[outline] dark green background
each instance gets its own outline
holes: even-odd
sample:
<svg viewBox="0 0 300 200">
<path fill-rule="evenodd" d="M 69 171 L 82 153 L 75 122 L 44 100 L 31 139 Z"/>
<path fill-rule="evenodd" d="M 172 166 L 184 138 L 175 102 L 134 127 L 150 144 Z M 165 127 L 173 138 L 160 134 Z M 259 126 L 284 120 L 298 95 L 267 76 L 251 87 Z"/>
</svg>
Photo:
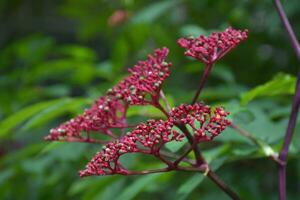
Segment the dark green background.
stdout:
<svg viewBox="0 0 300 200">
<path fill-rule="evenodd" d="M 213 105 L 220 104 L 230 111 L 232 120 L 247 130 L 264 143 L 263 148 L 271 146 L 275 151 L 279 151 L 287 122 L 296 75 L 299 65 L 282 27 L 271 0 L 172 0 L 166 1 L 108 0 L 1 0 L 0 6 L 0 199 L 101 199 L 105 200 L 152 199 L 201 199 L 205 200 L 228 199 L 218 188 L 200 174 L 177 172 L 143 176 L 126 177 L 122 176 L 79 178 L 77 171 L 83 168 L 87 161 L 102 147 L 85 144 L 50 143 L 42 141 L 50 129 L 78 114 L 126 74 L 126 68 L 133 66 L 139 59 L 143 59 L 155 48 L 166 46 L 171 50 L 168 60 L 172 62 L 171 76 L 163 87 L 172 105 L 190 101 L 194 93 L 203 70 L 203 64 L 183 56 L 183 50 L 177 46 L 176 41 L 180 36 L 203 34 L 207 35 L 213 31 L 221 31 L 230 25 L 236 28 L 249 29 L 249 38 L 214 66 L 209 80 L 201 96 L 201 100 Z M 258 147 L 229 128 L 210 145 L 199 145 L 205 150 L 205 155 L 220 176 L 240 194 L 242 199 L 277 199 L 277 167 L 268 157 L 262 147 Z M 300 145 L 299 122 L 291 148 L 287 179 L 289 199 L 298 199 L 300 195 L 300 161 L 299 157 Z M 300 0 L 284 0 L 283 5 L 299 39 L 300 36 Z M 159 163 L 141 156 L 126 156 L 123 161 L 129 163 L 131 168 L 142 168 L 146 169 L 158 167 Z M 133 120 L 159 117 L 158 112 L 148 107 L 142 109 L 136 108 L 131 110 L 130 115 Z M 108 20 L 118 9 L 127 13 L 129 17 L 122 22 L 113 26 L 109 25 Z M 274 77 L 273 82 L 263 85 Z"/>
</svg>

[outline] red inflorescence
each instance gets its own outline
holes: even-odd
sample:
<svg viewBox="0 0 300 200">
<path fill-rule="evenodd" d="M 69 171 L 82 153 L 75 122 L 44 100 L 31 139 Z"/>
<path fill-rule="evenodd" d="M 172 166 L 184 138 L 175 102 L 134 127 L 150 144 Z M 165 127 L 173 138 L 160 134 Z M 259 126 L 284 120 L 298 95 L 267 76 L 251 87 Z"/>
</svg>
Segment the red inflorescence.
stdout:
<svg viewBox="0 0 300 200">
<path fill-rule="evenodd" d="M 102 151 L 97 154 L 88 164 L 85 170 L 80 171 L 80 176 L 100 175 L 121 174 L 126 175 L 128 171 L 122 167 L 119 161 L 119 157 L 124 154 L 129 153 L 137 152 L 147 154 L 157 155 L 164 144 L 174 141 L 181 141 L 183 138 L 185 136 L 172 129 L 173 123 L 168 120 L 164 121 L 162 120 L 149 120 L 145 123 L 142 123 L 136 127 L 133 131 L 129 132 L 119 140 L 107 144 Z"/>
<path fill-rule="evenodd" d="M 99 131 L 108 135 L 112 135 L 108 128 L 121 127 L 126 126 L 125 115 L 126 111 L 126 107 L 123 102 L 113 97 L 105 96 L 99 99 L 93 104 L 91 108 L 87 109 L 83 114 L 62 124 L 56 128 L 50 130 L 50 134 L 44 138 L 47 140 L 53 140 L 76 141 L 88 141 L 93 142 L 93 138 L 89 138 L 89 132 L 94 131 Z M 82 132 L 87 132 L 87 137 L 82 137 Z"/>
<path fill-rule="evenodd" d="M 194 133 L 194 137 L 197 142 L 208 141 L 212 140 L 212 139 L 220 134 L 226 127 L 226 126 L 230 125 L 230 121 L 226 119 L 229 112 L 225 112 L 221 107 L 217 107 L 212 111 L 210 107 L 206 105 L 198 104 L 191 105 L 185 105 L 183 104 L 176 108 L 172 109 L 169 120 L 175 123 L 182 123 L 189 126 L 193 129 Z"/>
<path fill-rule="evenodd" d="M 210 107 L 202 104 L 186 105 L 183 104 L 178 107 L 173 109 L 170 114 L 170 117 L 166 120 L 149 120 L 145 123 L 142 123 L 133 130 L 129 132 L 119 140 L 107 144 L 88 164 L 85 170 L 80 171 L 80 176 L 102 175 L 121 174 L 125 175 L 128 174 L 128 170 L 122 167 L 121 163 L 119 161 L 119 157 L 124 154 L 137 152 L 146 154 L 159 155 L 161 149 L 166 143 L 174 141 L 181 141 L 185 136 L 184 134 L 172 129 L 174 125 L 180 123 L 191 126 L 194 132 L 194 137 L 197 142 L 205 141 L 209 141 L 221 133 L 230 122 L 225 118 L 229 113 L 224 111 L 222 108 L 218 107 L 212 111 Z"/>
<path fill-rule="evenodd" d="M 150 150 L 149 151 L 149 152 L 154 154 L 158 152 L 162 147 L 165 144 L 172 141 L 180 141 L 183 139 L 184 135 L 179 133 L 175 130 L 172 130 L 173 125 L 174 125 L 171 121 L 167 120 L 166 121 L 160 120 L 149 120 L 145 123 L 143 123 L 139 125 L 131 132 L 129 134 L 136 137 L 138 142 L 145 148 Z"/>
<path fill-rule="evenodd" d="M 122 99 L 130 105 L 139 105 L 152 104 L 158 101 L 160 91 L 163 83 L 166 78 L 169 77 L 169 68 L 171 67 L 171 63 L 166 63 L 165 59 L 169 51 L 166 47 L 161 49 L 156 49 L 154 55 L 148 55 L 148 59 L 144 61 L 139 61 L 137 65 L 130 69 L 129 70 L 130 75 L 124 79 L 117 85 L 108 91 L 108 94 L 116 97 Z"/>
<path fill-rule="evenodd" d="M 221 58 L 227 53 L 235 47 L 241 42 L 247 38 L 248 34 L 248 30 L 236 30 L 230 27 L 223 32 L 213 33 L 207 37 L 201 35 L 195 38 L 190 37 L 188 38 L 180 38 L 177 42 L 180 46 L 186 49 L 185 55 L 192 57 L 206 64 L 212 64 Z"/>
<path fill-rule="evenodd" d="M 154 104 L 158 102 L 160 90 L 164 81 L 169 75 L 169 70 L 171 63 L 164 62 L 169 51 L 166 47 L 161 49 L 156 49 L 154 55 L 148 55 L 148 59 L 145 61 L 141 61 L 131 69 L 129 69 L 130 76 L 121 81 L 119 84 L 108 91 L 106 96 L 102 97 L 93 105 L 82 114 L 71 120 L 62 124 L 58 127 L 51 130 L 49 135 L 44 139 L 49 140 L 57 140 L 70 141 L 94 142 L 94 140 L 88 136 L 90 131 L 99 131 L 107 135 L 112 135 L 110 128 L 123 128 L 126 124 L 126 111 L 129 105 L 135 105 Z M 82 132 L 86 132 L 86 137 L 82 136 Z"/>
<path fill-rule="evenodd" d="M 129 153 L 138 152 L 138 150 L 136 142 L 136 137 L 134 136 L 124 136 L 119 140 L 113 141 L 115 142 L 110 142 L 103 146 L 103 150 L 97 153 L 94 157 L 87 165 L 85 170 L 81 170 L 79 173 L 80 177 L 95 175 L 104 175 L 121 174 L 125 175 L 127 174 L 127 170 L 123 168 L 119 162 L 119 157 L 124 154 Z"/>
</svg>

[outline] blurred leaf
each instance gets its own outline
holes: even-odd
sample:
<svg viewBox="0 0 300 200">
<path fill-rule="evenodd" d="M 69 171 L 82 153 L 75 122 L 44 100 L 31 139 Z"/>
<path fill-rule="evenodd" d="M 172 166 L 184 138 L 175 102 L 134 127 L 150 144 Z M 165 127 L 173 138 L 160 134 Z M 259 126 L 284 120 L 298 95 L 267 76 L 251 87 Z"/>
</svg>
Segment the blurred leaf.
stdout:
<svg viewBox="0 0 300 200">
<path fill-rule="evenodd" d="M 244 105 L 248 104 L 250 101 L 258 97 L 267 96 L 283 95 L 290 94 L 294 94 L 295 90 L 296 81 L 296 77 L 286 74 L 281 73 L 277 75 L 274 78 L 268 82 L 249 91 L 241 95 L 241 104 Z"/>
<path fill-rule="evenodd" d="M 95 52 L 91 49 L 87 47 L 78 45 L 71 44 L 73 45 L 64 45 L 58 48 L 57 53 L 58 53 L 72 57 L 72 58 L 80 60 L 93 61 L 95 60 L 96 56 Z"/>
<path fill-rule="evenodd" d="M 0 172 L 0 186 L 5 183 L 6 180 L 13 176 L 14 173 L 12 169 L 6 169 L 8 170 L 4 170 Z"/>
<path fill-rule="evenodd" d="M 153 106 L 148 105 L 146 106 L 133 106 L 128 109 L 127 114 L 128 117 L 136 116 L 138 115 L 148 117 L 165 117 L 163 113 L 159 110 L 158 109 L 153 107 Z"/>
<path fill-rule="evenodd" d="M 162 1 L 154 3 L 139 11 L 134 15 L 131 22 L 134 23 L 148 23 L 152 22 L 165 13 L 167 12 L 169 12 L 167 11 L 181 1 L 178 0 L 169 0 L 165 1 Z"/>
<path fill-rule="evenodd" d="M 34 115 L 54 105 L 59 104 L 63 101 L 65 101 L 65 99 L 59 99 L 57 100 L 52 100 L 44 102 L 40 102 L 30 106 L 26 107 L 11 115 L 5 119 L 0 123 L 0 130 L 1 130 L 0 134 L 0 138 L 6 137 L 10 132 L 11 130 L 25 121 Z"/>
<path fill-rule="evenodd" d="M 95 70 L 96 70 L 98 76 L 105 79 L 110 80 L 114 77 L 114 74 L 112 64 L 110 61 L 106 61 L 102 62 L 97 65 Z"/>
<path fill-rule="evenodd" d="M 154 182 L 162 174 L 148 174 L 150 175 L 143 176 L 139 178 L 136 179 L 135 182 L 129 185 L 123 190 L 121 194 L 120 194 L 114 199 L 117 200 L 129 200 L 134 199 L 135 196 L 139 193 L 148 185 Z"/>
<path fill-rule="evenodd" d="M 200 35 L 206 35 L 208 34 L 206 30 L 199 26 L 194 24 L 189 24 L 182 26 L 182 28 L 180 30 L 181 36 L 185 37 L 188 36 L 194 36 L 196 37 Z"/>
<path fill-rule="evenodd" d="M 95 193 L 99 195 L 93 195 L 93 197 L 95 200 L 97 199 L 114 200 L 115 200 L 121 192 L 122 195 L 122 191 L 126 190 L 127 186 L 125 181 L 127 180 L 123 178 L 122 179 L 118 179 L 109 185 L 104 185 L 106 186 L 103 192 L 97 193 Z M 85 199 L 89 200 L 92 198 L 86 198 Z"/>
<path fill-rule="evenodd" d="M 113 47 L 111 58 L 112 67 L 113 73 L 118 73 L 122 70 L 126 63 L 128 57 L 129 51 L 129 46 L 126 39 L 122 37 L 118 39 L 117 39 L 114 44 Z"/>
<path fill-rule="evenodd" d="M 54 142 L 51 142 L 44 147 L 40 152 L 38 155 L 41 156 L 43 154 L 45 154 L 52 151 L 53 150 L 59 147 L 59 146 L 65 144 L 62 142 L 56 141 L 58 142 L 52 141 Z"/>
<path fill-rule="evenodd" d="M 201 173 L 197 173 L 191 177 L 181 185 L 176 194 L 176 199 L 180 200 L 184 200 L 188 198 L 189 194 L 193 192 L 192 191 L 196 189 L 197 185 L 198 187 L 206 177 Z M 222 162 L 212 162 L 215 160 L 221 155 L 225 153 L 228 149 L 229 151 L 229 145 L 225 145 L 215 149 L 207 151 L 205 151 L 205 159 L 206 157 L 208 163 L 211 163 L 210 166 L 211 167 L 213 171 L 215 171 L 220 167 L 221 167 L 224 162 L 223 158 L 221 161 Z"/>
<path fill-rule="evenodd" d="M 199 173 L 194 175 L 182 184 L 177 192 L 177 194 L 176 196 L 178 200 L 183 200 L 187 199 L 189 194 L 203 181 L 205 177 L 204 175 Z"/>
<path fill-rule="evenodd" d="M 63 99 L 59 102 L 41 111 L 35 115 L 22 126 L 20 130 L 23 131 L 28 130 L 34 127 L 41 126 L 55 118 L 65 113 L 70 112 L 75 112 L 84 105 L 91 102 L 89 100 L 83 99 L 76 99 L 66 98 L 68 99 Z"/>
</svg>

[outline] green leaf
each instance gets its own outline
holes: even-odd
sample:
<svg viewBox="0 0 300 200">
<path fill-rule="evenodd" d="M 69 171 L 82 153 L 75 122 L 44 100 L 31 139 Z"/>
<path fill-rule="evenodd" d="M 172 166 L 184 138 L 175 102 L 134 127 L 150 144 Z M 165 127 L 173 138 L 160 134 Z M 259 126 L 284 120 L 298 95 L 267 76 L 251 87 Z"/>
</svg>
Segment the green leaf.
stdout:
<svg viewBox="0 0 300 200">
<path fill-rule="evenodd" d="M 127 112 L 127 117 L 137 116 L 137 115 L 141 116 L 150 117 L 164 117 L 164 115 L 161 111 L 154 107 L 149 105 L 145 105 L 147 106 L 134 106 L 130 107 L 128 111 Z"/>
<path fill-rule="evenodd" d="M 184 183 L 181 185 L 177 192 L 176 199 L 180 200 L 184 200 L 188 198 L 189 194 L 193 192 L 193 190 L 195 190 L 197 186 L 201 184 L 205 177 L 206 176 L 200 173 L 197 173 L 191 177 Z M 231 145 L 225 145 L 220 147 L 207 151 L 204 152 L 204 155 L 209 164 L 210 163 L 211 163 L 210 166 L 211 167 L 213 171 L 216 171 L 219 167 L 223 166 L 222 165 L 225 161 L 225 159 L 218 160 L 217 157 L 218 157 L 225 153 L 229 150 L 230 146 Z"/>
<path fill-rule="evenodd" d="M 182 200 L 187 199 L 188 195 L 203 181 L 205 176 L 202 174 L 195 174 L 190 178 L 183 184 L 181 186 L 177 192 L 177 194 L 176 196 L 178 200 Z"/>
<path fill-rule="evenodd" d="M 162 1 L 155 3 L 152 4 L 141 10 L 132 18 L 132 22 L 133 24 L 138 23 L 148 23 L 152 22 L 165 13 L 167 13 L 169 9 L 176 5 L 179 1 L 177 0 L 169 0 L 167 1 Z"/>
<path fill-rule="evenodd" d="M 69 99 L 63 99 L 59 102 L 43 110 L 35 115 L 22 126 L 21 131 L 25 131 L 34 127 L 40 126 L 61 115 L 68 112 L 76 112 L 76 110 L 84 105 L 89 102 L 88 100 L 84 99 L 71 99 L 67 98 Z"/>
<path fill-rule="evenodd" d="M 129 185 L 124 189 L 122 193 L 115 198 L 115 200 L 130 200 L 132 199 L 148 185 L 148 184 L 152 182 L 160 176 L 162 175 L 160 174 L 151 174 L 144 176 L 135 180 L 135 181 L 133 184 Z"/>
<path fill-rule="evenodd" d="M 273 79 L 266 83 L 262 85 L 258 86 L 251 90 L 241 95 L 241 104 L 244 105 L 248 104 L 250 101 L 258 97 L 267 96 L 283 95 L 290 94 L 294 94 L 295 90 L 296 81 L 296 77 L 292 76 L 292 75 L 280 73 L 281 74 L 276 75 Z"/>
<path fill-rule="evenodd" d="M 0 130 L 1 130 L 0 134 L 0 138 L 2 138 L 8 135 L 12 129 L 16 127 L 27 120 L 34 115 L 50 107 L 51 106 L 61 103 L 63 101 L 65 101 L 65 99 L 57 99 L 59 100 L 54 100 L 36 103 L 36 104 L 26 107 L 15 113 L 14 113 L 5 119 L 0 123 Z"/>
<path fill-rule="evenodd" d="M 64 45 L 58 48 L 57 51 L 59 53 L 64 54 L 62 55 L 67 55 L 75 59 L 82 60 L 91 61 L 95 60 L 96 56 L 96 53 L 91 49 L 87 47 L 78 45 L 71 44 L 69 45 Z"/>
<path fill-rule="evenodd" d="M 180 30 L 181 35 L 184 36 L 196 36 L 194 37 L 201 35 L 207 35 L 207 31 L 201 27 L 197 25 L 193 24 L 187 24 L 189 25 L 184 25 Z"/>
</svg>

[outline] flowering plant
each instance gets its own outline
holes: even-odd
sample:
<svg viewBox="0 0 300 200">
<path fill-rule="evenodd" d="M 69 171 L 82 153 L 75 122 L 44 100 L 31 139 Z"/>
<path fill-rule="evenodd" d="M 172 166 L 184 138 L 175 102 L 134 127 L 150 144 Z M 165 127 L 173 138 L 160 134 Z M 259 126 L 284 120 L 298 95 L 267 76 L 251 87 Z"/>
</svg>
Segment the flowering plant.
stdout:
<svg viewBox="0 0 300 200">
<path fill-rule="evenodd" d="M 177 43 L 186 50 L 185 55 L 190 56 L 204 63 L 206 68 L 195 96 L 191 104 L 182 104 L 171 109 L 162 89 L 164 81 L 170 76 L 171 63 L 165 60 L 170 50 L 165 47 L 155 50 L 153 55 L 149 55 L 147 60 L 138 62 L 133 68 L 129 69 L 129 75 L 107 91 L 106 95 L 101 97 L 88 109 L 82 114 L 70 120 L 51 130 L 49 135 L 44 138 L 50 140 L 73 142 L 82 142 L 103 144 L 102 148 L 79 174 L 82 177 L 96 175 L 111 175 L 118 174 L 125 175 L 157 173 L 175 170 L 180 171 L 198 171 L 206 174 L 223 190 L 234 199 L 239 199 L 236 193 L 224 184 L 210 168 L 205 159 L 201 154 L 198 144 L 211 141 L 220 134 L 231 123 L 227 118 L 229 113 L 219 106 L 213 108 L 197 101 L 200 92 L 214 63 L 247 38 L 247 31 L 236 30 L 230 27 L 223 32 L 213 33 L 209 37 L 201 36 L 194 38 L 180 38 Z M 147 169 L 140 171 L 133 171 L 124 167 L 119 159 L 123 154 L 138 153 L 154 156 L 167 166 L 160 169 Z M 137 125 L 128 124 L 126 114 L 129 107 L 134 105 L 150 105 L 158 109 L 165 115 L 166 119 L 150 119 Z M 189 146 L 180 156 L 164 150 L 166 144 L 171 142 L 182 143 L 185 137 Z M 111 139 L 108 141 L 97 139 L 96 134 L 103 134 Z M 192 150 L 195 154 L 195 160 L 189 160 L 188 155 Z M 114 129 L 121 129 L 122 134 L 116 134 Z M 132 128 L 127 134 L 123 131 Z M 184 161 L 188 166 L 180 164 Z M 160 99 L 164 102 L 162 106 Z"/>
</svg>

